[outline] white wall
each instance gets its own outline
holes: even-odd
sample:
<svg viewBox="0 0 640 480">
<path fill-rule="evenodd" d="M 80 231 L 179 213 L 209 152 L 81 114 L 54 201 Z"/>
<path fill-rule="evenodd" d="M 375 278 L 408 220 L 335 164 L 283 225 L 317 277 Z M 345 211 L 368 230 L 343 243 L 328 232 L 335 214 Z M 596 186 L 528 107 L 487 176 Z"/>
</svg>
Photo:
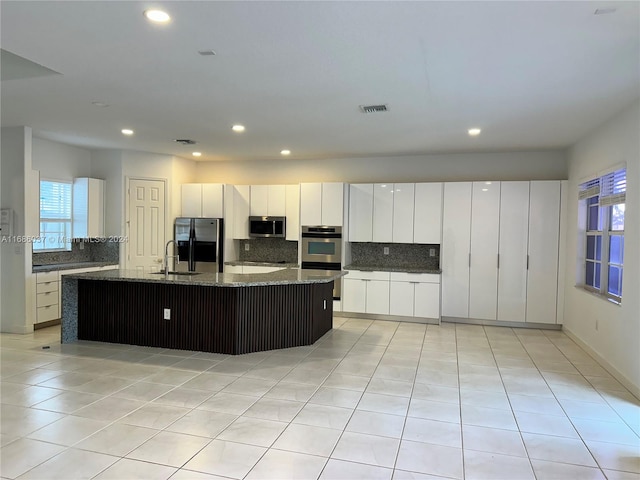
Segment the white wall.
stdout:
<svg viewBox="0 0 640 480">
<path fill-rule="evenodd" d="M 636 395 L 640 395 L 640 250 L 640 142 L 640 102 L 636 102 L 577 143 L 568 154 L 569 180 L 569 195 L 567 251 L 564 327 L 566 331 L 588 347 L 610 371 L 623 379 Z M 621 305 L 615 305 L 575 287 L 577 263 L 580 255 L 577 251 L 577 188 L 583 179 L 620 162 L 627 162 L 627 198 L 625 220 L 625 237 L 623 287 L 623 300 Z"/>
<path fill-rule="evenodd" d="M 33 331 L 33 319 L 31 305 L 31 291 L 30 287 L 32 266 L 31 257 L 31 243 L 0 243 L 0 332 L 27 333 Z M 27 226 L 28 209 L 31 202 L 27 199 L 25 186 L 30 179 L 32 167 L 32 130 L 28 127 L 1 128 L 0 177 L 0 204 L 2 208 L 12 208 L 14 216 L 13 234 L 20 236 L 33 233 Z"/>
<path fill-rule="evenodd" d="M 91 151 L 89 150 L 35 137 L 34 136 L 32 144 L 32 161 L 33 169 L 40 170 L 40 177 L 43 179 L 66 180 L 67 181 L 77 177 L 87 177 L 91 176 Z"/>
<path fill-rule="evenodd" d="M 91 176 L 105 180 L 105 235 L 121 235 L 123 226 L 122 214 L 124 201 L 124 183 L 122 169 L 122 151 L 118 150 L 93 150 L 91 153 Z"/>
<path fill-rule="evenodd" d="M 241 184 L 267 184 L 336 181 L 355 183 L 364 183 L 380 181 L 405 182 L 433 181 L 500 180 L 536 180 L 567 179 L 566 152 L 558 150 L 535 152 L 462 153 L 458 154 L 436 154 L 432 155 L 314 160 L 278 159 L 274 160 L 231 162 L 197 162 L 198 182 Z"/>
</svg>

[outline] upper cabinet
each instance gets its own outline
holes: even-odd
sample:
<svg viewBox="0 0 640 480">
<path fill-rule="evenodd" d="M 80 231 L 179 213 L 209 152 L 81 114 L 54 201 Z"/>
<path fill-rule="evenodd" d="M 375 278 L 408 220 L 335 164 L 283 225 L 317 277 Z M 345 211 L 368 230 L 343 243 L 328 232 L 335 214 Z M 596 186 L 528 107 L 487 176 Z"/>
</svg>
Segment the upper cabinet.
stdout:
<svg viewBox="0 0 640 480">
<path fill-rule="evenodd" d="M 440 244 L 441 240 L 442 206 L 442 183 L 380 183 L 376 184 L 350 184 L 349 211 L 349 241 L 356 242 L 407 243 Z"/>
<path fill-rule="evenodd" d="M 285 205 L 286 227 L 286 240 L 293 241 L 298 241 L 300 236 L 300 187 L 297 183 L 293 185 L 286 185 L 285 190 Z"/>
<path fill-rule="evenodd" d="M 220 184 L 195 184 L 182 184 L 182 199 L 181 216 L 188 217 L 224 218 L 224 185 Z"/>
<path fill-rule="evenodd" d="M 73 238 L 91 238 L 104 237 L 105 233 L 105 203 L 104 199 L 105 191 L 105 181 L 100 179 L 90 178 L 75 178 L 73 185 Z"/>
<path fill-rule="evenodd" d="M 320 225 L 343 226 L 344 191 L 344 183 L 302 183 L 300 186 L 300 221 L 301 225 Z"/>
<path fill-rule="evenodd" d="M 250 210 L 250 216 L 286 216 L 286 185 L 251 185 Z"/>
<path fill-rule="evenodd" d="M 235 185 L 233 188 L 233 239 L 249 239 L 249 222 L 250 210 L 251 188 L 249 185 Z"/>
</svg>

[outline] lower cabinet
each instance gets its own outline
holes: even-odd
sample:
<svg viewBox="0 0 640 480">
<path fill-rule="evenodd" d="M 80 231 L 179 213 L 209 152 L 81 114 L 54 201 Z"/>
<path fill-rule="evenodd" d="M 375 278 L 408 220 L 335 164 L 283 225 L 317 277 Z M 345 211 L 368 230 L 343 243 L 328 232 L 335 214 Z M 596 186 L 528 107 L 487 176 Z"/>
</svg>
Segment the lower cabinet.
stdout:
<svg viewBox="0 0 640 480">
<path fill-rule="evenodd" d="M 343 278 L 342 310 L 348 312 L 378 314 L 389 314 L 389 272 L 367 272 L 350 270 L 348 275 Z"/>
<path fill-rule="evenodd" d="M 56 271 L 52 272 L 36 273 L 36 316 L 34 322 L 37 324 L 60 318 L 60 289 L 59 272 Z"/>
</svg>

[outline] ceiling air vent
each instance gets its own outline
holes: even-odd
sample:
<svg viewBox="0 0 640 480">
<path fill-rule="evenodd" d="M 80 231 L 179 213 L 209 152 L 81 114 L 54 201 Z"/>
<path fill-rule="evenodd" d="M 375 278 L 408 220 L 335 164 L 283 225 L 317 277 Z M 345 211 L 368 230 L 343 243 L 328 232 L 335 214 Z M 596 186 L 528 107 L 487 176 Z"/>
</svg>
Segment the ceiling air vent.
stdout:
<svg viewBox="0 0 640 480">
<path fill-rule="evenodd" d="M 364 114 L 375 113 L 384 112 L 388 111 L 388 108 L 386 104 L 382 104 L 380 105 L 370 105 L 366 106 L 360 105 L 360 109 Z"/>
<path fill-rule="evenodd" d="M 196 143 L 196 141 L 189 139 L 175 139 L 174 142 L 179 143 L 183 145 L 195 145 Z"/>
</svg>

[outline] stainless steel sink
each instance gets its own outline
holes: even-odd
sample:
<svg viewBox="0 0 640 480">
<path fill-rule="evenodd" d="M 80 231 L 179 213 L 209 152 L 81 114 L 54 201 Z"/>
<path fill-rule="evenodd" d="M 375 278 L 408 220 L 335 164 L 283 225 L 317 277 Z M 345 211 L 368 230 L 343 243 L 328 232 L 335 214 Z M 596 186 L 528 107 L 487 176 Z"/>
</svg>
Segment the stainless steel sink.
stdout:
<svg viewBox="0 0 640 480">
<path fill-rule="evenodd" d="M 178 271 L 170 271 L 166 274 L 171 275 L 176 275 L 189 276 L 198 275 L 202 273 L 202 272 L 179 271 Z M 164 275 L 165 275 L 165 271 L 162 271 L 158 272 L 152 272 L 153 274 Z"/>
</svg>

